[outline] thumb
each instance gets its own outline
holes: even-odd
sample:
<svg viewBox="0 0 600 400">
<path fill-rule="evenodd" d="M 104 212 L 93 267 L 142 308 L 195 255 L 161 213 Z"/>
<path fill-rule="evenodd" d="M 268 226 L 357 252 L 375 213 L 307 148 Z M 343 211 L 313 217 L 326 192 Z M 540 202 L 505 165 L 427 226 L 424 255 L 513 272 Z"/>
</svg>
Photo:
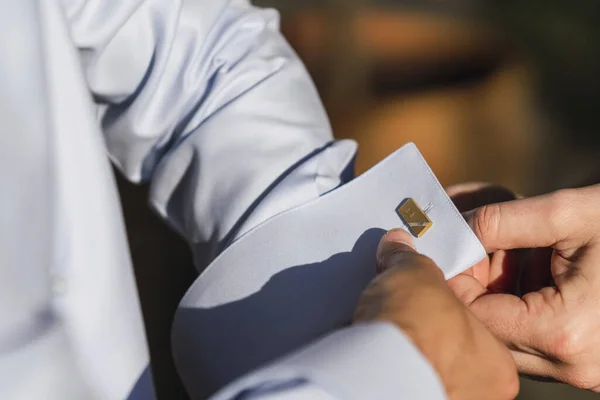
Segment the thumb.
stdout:
<svg viewBox="0 0 600 400">
<path fill-rule="evenodd" d="M 462 273 L 448 280 L 448 285 L 452 291 L 453 291 L 457 298 L 467 306 L 469 306 L 476 300 L 489 292 L 481 283 L 481 282 L 472 275 L 466 273 Z"/>
<path fill-rule="evenodd" d="M 448 281 L 448 285 L 454 293 L 485 326 L 499 339 L 511 347 L 525 347 L 534 348 L 537 343 L 536 332 L 540 322 L 537 315 L 530 312 L 529 308 L 521 298 L 508 294 L 492 294 L 475 278 L 467 274 L 461 274 Z"/>
<path fill-rule="evenodd" d="M 377 249 L 377 272 L 381 273 L 394 266 L 399 264 L 403 264 L 403 259 L 406 255 L 417 254 L 412 236 L 406 231 L 402 229 L 394 229 L 387 232 L 382 238 Z"/>
<path fill-rule="evenodd" d="M 552 194 L 494 204 L 485 205 L 475 210 L 465 213 L 465 218 L 486 249 L 490 253 L 501 250 L 524 248 L 551 247 L 570 235 L 575 227 L 580 226 L 573 222 L 568 224 L 564 221 L 568 219 L 573 220 L 567 213 L 572 210 L 570 196 L 558 192 Z"/>
<path fill-rule="evenodd" d="M 432 259 L 417 252 L 414 246 L 412 235 L 402 229 L 394 229 L 385 234 L 379 244 L 377 251 L 377 273 L 395 274 L 395 276 L 411 277 L 409 280 L 414 287 L 418 279 L 424 279 L 427 281 L 447 290 L 445 278 L 441 270 Z"/>
</svg>

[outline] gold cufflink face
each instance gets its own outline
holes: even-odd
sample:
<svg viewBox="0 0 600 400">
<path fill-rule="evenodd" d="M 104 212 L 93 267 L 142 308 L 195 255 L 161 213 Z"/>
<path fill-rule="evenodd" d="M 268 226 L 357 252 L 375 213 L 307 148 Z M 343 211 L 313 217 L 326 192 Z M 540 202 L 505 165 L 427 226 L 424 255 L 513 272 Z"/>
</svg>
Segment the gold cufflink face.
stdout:
<svg viewBox="0 0 600 400">
<path fill-rule="evenodd" d="M 433 223 L 430 219 L 416 202 L 413 198 L 406 198 L 399 206 L 396 211 L 400 217 L 407 226 L 412 234 L 417 237 L 422 237 L 433 224 Z"/>
</svg>

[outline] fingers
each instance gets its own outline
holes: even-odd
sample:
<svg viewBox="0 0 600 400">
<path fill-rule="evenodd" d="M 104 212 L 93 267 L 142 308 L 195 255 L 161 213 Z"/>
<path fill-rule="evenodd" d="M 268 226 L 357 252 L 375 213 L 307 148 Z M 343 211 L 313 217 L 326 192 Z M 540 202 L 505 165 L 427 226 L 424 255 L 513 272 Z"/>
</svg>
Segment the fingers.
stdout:
<svg viewBox="0 0 600 400">
<path fill-rule="evenodd" d="M 454 293 L 466 306 L 469 306 L 476 300 L 489 292 L 481 283 L 478 279 L 471 275 L 462 273 L 448 280 L 448 285 Z"/>
<path fill-rule="evenodd" d="M 387 232 L 380 241 L 377 251 L 377 271 L 382 272 L 391 267 L 393 262 L 392 258 L 400 256 L 405 252 L 412 253 L 416 253 L 412 236 L 406 231 L 402 229 L 395 229 Z"/>
<path fill-rule="evenodd" d="M 529 313 L 527 306 L 519 297 L 507 294 L 490 294 L 489 290 L 481 285 L 479 281 L 470 275 L 460 274 L 448 281 L 448 285 L 454 293 L 469 309 L 496 337 L 514 348 L 529 347 L 534 344 L 532 339 L 536 330 L 536 316 Z"/>
<path fill-rule="evenodd" d="M 470 212 L 466 213 L 465 217 L 475 233 L 482 242 L 489 254 L 498 250 L 505 250 L 519 248 L 551 247 L 569 235 L 573 230 L 573 224 L 569 224 L 571 206 L 566 194 L 553 194 L 490 205 L 486 205 Z"/>
<path fill-rule="evenodd" d="M 431 259 L 416 252 L 413 243 L 412 235 L 402 229 L 395 229 L 386 233 L 380 241 L 377 251 L 377 269 L 379 274 L 364 291 L 355 312 L 354 321 L 383 320 L 392 321 L 403 329 L 410 329 L 411 323 L 403 323 L 410 320 L 422 318 L 423 313 L 429 308 L 435 308 L 449 299 L 457 304 L 446 284 L 443 274 Z"/>
<path fill-rule="evenodd" d="M 406 269 L 419 268 L 425 268 L 438 270 L 441 275 L 441 273 L 433 261 L 427 257 L 420 254 L 415 250 L 413 239 L 411 234 L 402 229 L 395 229 L 386 233 L 380 242 L 377 251 L 377 271 L 380 273 L 395 267 Z"/>
<path fill-rule="evenodd" d="M 516 256 L 510 252 L 498 251 L 489 258 L 482 261 L 470 269 L 469 273 L 477 279 L 484 286 L 491 290 L 500 292 L 504 291 L 509 292 L 513 292 L 516 285 L 517 274 L 518 270 L 515 262 Z M 516 197 L 515 193 L 501 186 L 487 183 L 474 182 L 454 185 L 447 188 L 446 191 L 460 212 L 465 212 L 485 205 L 514 200 Z"/>
<path fill-rule="evenodd" d="M 543 318 L 535 309 L 541 309 L 544 305 L 531 301 L 528 306 L 522 299 L 512 295 L 502 294 L 491 294 L 472 276 L 462 274 L 448 281 L 449 285 L 456 296 L 468 306 L 470 311 L 484 324 L 495 337 L 507 345 L 510 349 L 519 372 L 540 377 L 547 377 L 564 381 L 563 373 L 556 363 L 543 356 L 538 349 L 550 332 L 543 331 L 551 326 L 553 322 Z M 545 301 L 544 296 L 536 296 L 538 300 Z"/>
<path fill-rule="evenodd" d="M 473 182 L 454 185 L 447 188 L 446 191 L 448 195 L 452 200 L 459 211 L 463 212 L 475 209 L 484 205 L 513 200 L 517 197 L 513 192 L 501 186 L 478 182 Z"/>
<path fill-rule="evenodd" d="M 564 377 L 560 376 L 562 368 L 558 358 L 551 350 L 554 342 L 559 338 L 562 325 L 557 325 L 551 311 L 559 308 L 559 304 L 552 299 L 552 295 L 546 289 L 528 295 L 523 299 L 513 295 L 503 294 L 486 294 L 481 287 L 477 287 L 477 282 L 462 279 L 452 283 L 451 288 L 461 300 L 467 303 L 472 314 L 489 329 L 491 333 L 513 351 L 515 361 L 520 372 L 533 375 L 549 377 L 564 381 Z"/>
<path fill-rule="evenodd" d="M 489 262 L 489 268 L 487 289 L 493 293 L 507 293 L 514 294 L 516 293 L 518 284 L 519 267 L 523 257 L 518 253 L 522 250 L 499 250 L 491 255 Z"/>
<path fill-rule="evenodd" d="M 550 378 L 549 381 L 560 379 L 561 375 L 559 368 L 554 363 L 543 357 L 538 355 L 525 353 L 521 351 L 512 351 L 513 358 L 518 369 L 519 373 L 530 376 L 536 379 L 542 378 Z"/>
</svg>

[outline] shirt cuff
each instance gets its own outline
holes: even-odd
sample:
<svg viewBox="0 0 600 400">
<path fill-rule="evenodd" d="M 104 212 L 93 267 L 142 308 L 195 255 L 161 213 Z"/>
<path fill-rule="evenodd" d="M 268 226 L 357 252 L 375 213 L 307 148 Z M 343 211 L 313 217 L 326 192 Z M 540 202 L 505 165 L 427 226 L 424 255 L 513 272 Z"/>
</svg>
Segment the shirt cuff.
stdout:
<svg viewBox="0 0 600 400">
<path fill-rule="evenodd" d="M 372 323 L 355 325 L 331 334 L 299 351 L 256 372 L 248 375 L 232 383 L 214 396 L 214 400 L 232 399 L 266 384 L 280 383 L 279 388 L 287 382 L 305 381 L 322 389 L 336 399 L 363 399 L 424 398 L 434 400 L 447 398 L 442 385 L 435 371 L 424 357 L 401 331 L 391 324 L 385 323 Z M 290 385 L 289 391 L 295 390 L 296 385 Z"/>
</svg>

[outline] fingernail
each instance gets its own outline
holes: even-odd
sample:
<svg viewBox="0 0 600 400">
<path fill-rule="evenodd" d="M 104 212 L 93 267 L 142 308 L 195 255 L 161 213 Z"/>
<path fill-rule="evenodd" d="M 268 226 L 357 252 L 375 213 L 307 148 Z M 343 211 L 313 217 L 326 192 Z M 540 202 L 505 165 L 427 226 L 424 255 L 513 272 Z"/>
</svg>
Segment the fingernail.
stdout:
<svg viewBox="0 0 600 400">
<path fill-rule="evenodd" d="M 416 250 L 414 243 L 413 238 L 411 234 L 405 230 L 401 228 L 396 228 L 387 232 L 384 237 L 384 240 L 387 241 L 405 244 L 406 245 Z"/>
<path fill-rule="evenodd" d="M 389 267 L 388 260 L 391 255 L 400 251 L 410 251 L 409 248 L 416 252 L 412 237 L 406 230 L 398 228 L 389 231 L 383 236 L 377 248 L 376 261 L 377 261 L 376 268 L 377 273 L 380 273 L 384 271 Z M 398 246 L 399 244 L 403 246 Z"/>
</svg>

